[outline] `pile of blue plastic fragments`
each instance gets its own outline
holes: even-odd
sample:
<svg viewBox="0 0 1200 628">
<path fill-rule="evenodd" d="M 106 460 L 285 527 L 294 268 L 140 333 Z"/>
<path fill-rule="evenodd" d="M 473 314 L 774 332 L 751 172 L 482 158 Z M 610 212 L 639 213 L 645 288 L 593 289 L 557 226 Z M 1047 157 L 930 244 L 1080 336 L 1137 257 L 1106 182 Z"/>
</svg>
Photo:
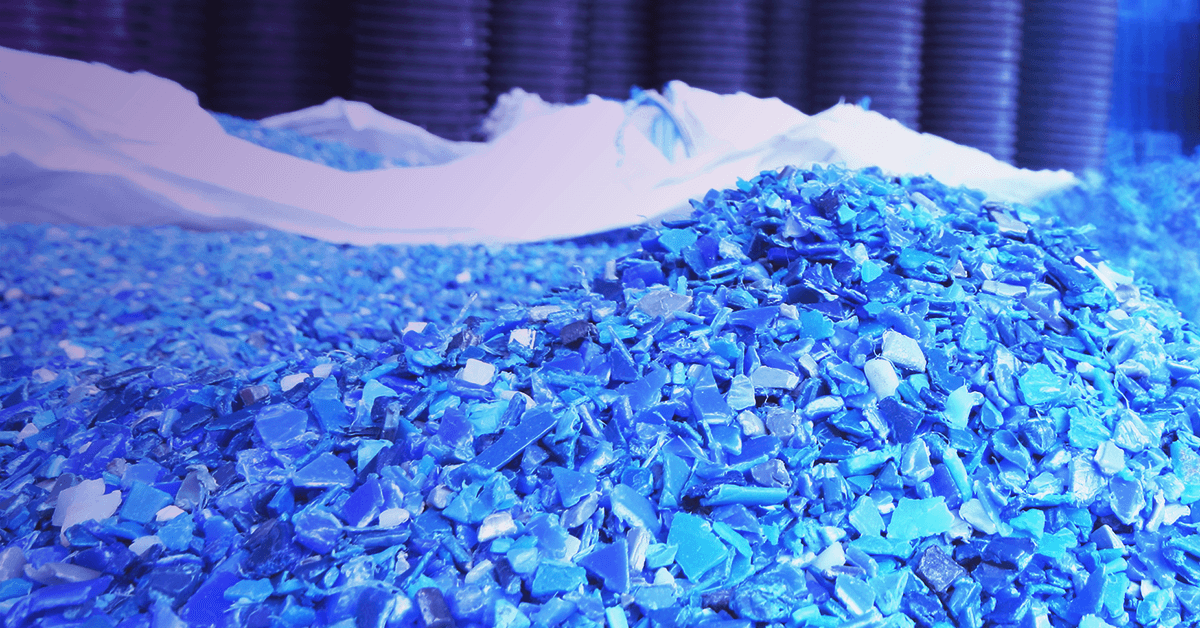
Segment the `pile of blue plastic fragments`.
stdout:
<svg viewBox="0 0 1200 628">
<path fill-rule="evenodd" d="M 1085 176 L 1080 184 L 1041 201 L 1037 207 L 1040 212 L 1059 216 L 1070 225 L 1095 225 L 1090 237 L 1105 256 L 1155 287 L 1161 295 L 1169 297 L 1190 320 L 1200 320 L 1200 249 L 1200 150 L 1189 157 L 1178 154 L 1140 161 L 1120 151 L 1121 145 L 1115 141 L 1109 150 L 1118 154 L 1110 158 L 1104 172 Z"/>
<path fill-rule="evenodd" d="M 250 236 L 203 237 L 171 231 L 98 233 L 6 228 L 3 253 L 32 261 L 1 272 L 0 360 L 0 610 L 5 626 L 612 626 L 1169 626 L 1194 623 L 1200 604 L 1200 538 L 1190 504 L 1200 498 L 1200 337 L 1176 312 L 1104 262 L 1074 230 L 924 178 L 887 178 L 875 172 L 788 169 L 707 194 L 692 217 L 643 234 L 639 248 L 605 265 L 602 247 L 560 258 L 589 270 L 473 306 L 463 295 L 552 270 L 480 257 L 474 273 L 434 250 L 424 269 L 415 250 L 338 247 L 267 233 L 230 263 L 227 248 Z M 133 268 L 141 282 L 109 283 L 104 273 Z M 537 256 L 558 249 L 512 249 Z"/>
</svg>

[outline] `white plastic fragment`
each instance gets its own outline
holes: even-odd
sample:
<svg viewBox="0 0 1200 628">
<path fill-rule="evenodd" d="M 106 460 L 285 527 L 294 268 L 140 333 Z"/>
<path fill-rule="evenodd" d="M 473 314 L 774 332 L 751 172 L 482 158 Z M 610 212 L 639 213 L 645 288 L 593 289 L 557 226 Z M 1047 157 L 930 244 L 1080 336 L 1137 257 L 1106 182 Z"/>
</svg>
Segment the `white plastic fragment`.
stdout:
<svg viewBox="0 0 1200 628">
<path fill-rule="evenodd" d="M 24 568 L 24 574 L 26 578 L 45 585 L 56 585 L 83 582 L 96 579 L 103 574 L 99 571 L 70 563 L 53 561 L 45 563 L 35 568 L 33 564 L 26 564 Z"/>
<path fill-rule="evenodd" d="M 797 374 L 781 369 L 773 367 L 762 366 L 755 370 L 751 375 L 751 380 L 756 388 L 777 388 L 790 390 L 798 386 L 801 380 Z"/>
<path fill-rule="evenodd" d="M 963 385 L 950 393 L 946 401 L 943 415 L 947 424 L 951 427 L 959 429 L 966 429 L 972 409 L 983 402 L 984 396 L 980 393 L 971 391 L 969 385 Z"/>
<path fill-rule="evenodd" d="M 648 530 L 639 526 L 633 526 L 626 535 L 628 551 L 629 563 L 632 570 L 640 571 L 644 568 L 647 552 L 652 536 Z"/>
<path fill-rule="evenodd" d="M 81 360 L 87 356 L 87 350 L 83 347 L 74 344 L 65 339 L 58 342 L 58 347 L 64 351 L 71 360 Z"/>
<path fill-rule="evenodd" d="M 1111 440 L 1107 440 L 1099 444 L 1096 449 L 1094 460 L 1100 471 L 1106 475 L 1114 475 L 1125 468 L 1125 459 L 1124 450 Z"/>
<path fill-rule="evenodd" d="M 490 573 L 494 567 L 494 563 L 489 559 L 484 559 L 472 567 L 463 577 L 464 584 L 472 584 L 478 582 Z"/>
<path fill-rule="evenodd" d="M 1027 292 L 1026 287 L 990 280 L 984 280 L 982 287 L 982 291 L 1001 296 L 1016 298 L 1023 297 Z"/>
<path fill-rule="evenodd" d="M 514 397 L 518 397 L 522 398 L 525 404 L 526 410 L 533 408 L 537 404 L 534 400 L 526 394 L 519 391 L 506 390 L 502 390 L 497 393 L 500 398 L 505 401 L 509 401 Z"/>
<path fill-rule="evenodd" d="M 846 561 L 846 556 L 840 541 L 832 544 L 816 556 L 811 566 L 819 570 L 824 571 L 839 566 L 844 565 Z"/>
<path fill-rule="evenodd" d="M 283 392 L 289 391 L 304 381 L 309 377 L 309 373 L 299 373 L 283 376 L 280 381 L 280 387 Z"/>
<path fill-rule="evenodd" d="M 890 329 L 883 334 L 881 357 L 888 360 L 893 364 L 911 370 L 924 372 L 926 368 L 926 359 L 917 341 L 903 334 Z"/>
<path fill-rule="evenodd" d="M 410 514 L 405 508 L 388 508 L 381 512 L 378 517 L 378 522 L 379 526 L 388 529 L 397 527 L 409 520 Z"/>
<path fill-rule="evenodd" d="M 184 510 L 172 504 L 170 504 L 157 511 L 155 515 L 155 521 L 160 522 L 168 521 L 186 512 Z"/>
<path fill-rule="evenodd" d="M 664 585 L 675 586 L 675 577 L 665 568 L 660 568 L 655 572 L 652 584 L 655 585 Z"/>
<path fill-rule="evenodd" d="M 19 445 L 25 439 L 35 435 L 40 432 L 39 428 L 33 423 L 28 423 L 16 434 L 16 441 Z"/>
<path fill-rule="evenodd" d="M 765 434 L 765 425 L 762 420 L 754 413 L 748 410 L 743 410 L 736 418 L 741 428 L 743 435 L 747 437 L 753 437 Z"/>
<path fill-rule="evenodd" d="M 863 366 L 863 370 L 871 390 L 878 398 L 882 399 L 894 395 L 899 384 L 899 377 L 892 363 L 884 359 L 876 358 L 867 361 Z"/>
<path fill-rule="evenodd" d="M 479 527 L 477 536 L 480 543 L 486 542 L 494 539 L 514 534 L 518 531 L 511 514 L 507 512 L 500 512 L 488 515 L 484 518 Z"/>
<path fill-rule="evenodd" d="M 312 369 L 313 377 L 322 378 L 328 377 L 331 373 L 333 368 L 333 363 L 327 363 L 323 364 L 319 364 Z"/>
<path fill-rule="evenodd" d="M 401 334 L 402 335 L 410 331 L 418 333 L 422 333 L 428 324 L 427 322 L 419 322 L 415 321 L 413 322 L 409 322 L 402 331 Z"/>
<path fill-rule="evenodd" d="M 948 537 L 952 540 L 956 539 L 966 541 L 970 539 L 973 533 L 973 527 L 968 523 L 959 517 L 955 516 L 952 521 L 950 529 L 947 533 Z"/>
<path fill-rule="evenodd" d="M 31 377 L 35 383 L 47 383 L 56 379 L 58 375 L 55 371 L 45 368 L 38 368 L 31 373 Z"/>
<path fill-rule="evenodd" d="M 551 314 L 561 311 L 561 306 L 557 305 L 540 305 L 529 308 L 529 320 L 533 322 L 539 322 L 546 321 Z"/>
<path fill-rule="evenodd" d="M 1163 512 L 1163 523 L 1167 525 L 1173 525 L 1181 518 L 1190 514 L 1191 511 L 1190 506 L 1176 503 L 1165 505 Z"/>
<path fill-rule="evenodd" d="M 516 343 L 527 348 L 532 349 L 536 338 L 536 331 L 531 329 L 523 328 L 515 329 L 510 332 L 509 343 Z"/>
<path fill-rule="evenodd" d="M 0 552 L 0 583 L 17 577 L 23 574 L 26 561 L 23 550 L 17 546 L 10 546 Z"/>
<path fill-rule="evenodd" d="M 973 498 L 964 503 L 959 509 L 959 516 L 976 529 L 985 534 L 996 534 L 998 530 L 996 523 L 987 512 L 981 501 L 977 498 Z"/>
<path fill-rule="evenodd" d="M 63 489 L 59 494 L 51 524 L 61 526 L 63 532 L 76 524 L 91 520 L 102 520 L 112 516 L 116 512 L 122 501 L 121 491 L 115 491 L 105 494 L 105 482 L 101 479 L 83 481 L 76 486 Z"/>
<path fill-rule="evenodd" d="M 149 535 L 140 537 L 134 540 L 129 546 L 130 551 L 139 556 L 143 555 L 150 549 L 156 545 L 162 545 L 161 541 L 157 535 Z"/>
<path fill-rule="evenodd" d="M 496 371 L 495 365 L 473 358 L 469 358 L 459 374 L 460 379 L 473 384 L 484 386 L 490 383 Z"/>
</svg>

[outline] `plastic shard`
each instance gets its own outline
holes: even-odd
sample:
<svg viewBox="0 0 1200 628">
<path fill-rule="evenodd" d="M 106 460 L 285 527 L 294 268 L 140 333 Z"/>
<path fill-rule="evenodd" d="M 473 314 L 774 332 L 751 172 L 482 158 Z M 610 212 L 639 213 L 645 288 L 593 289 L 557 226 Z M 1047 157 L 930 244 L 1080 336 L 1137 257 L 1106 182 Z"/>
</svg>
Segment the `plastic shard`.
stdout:
<svg viewBox="0 0 1200 628">
<path fill-rule="evenodd" d="M 525 412 L 516 426 L 505 431 L 499 439 L 474 459 L 474 463 L 488 469 L 499 469 L 525 450 L 528 446 L 536 442 L 550 432 L 558 422 L 557 417 L 548 409 L 537 407 Z"/>
<path fill-rule="evenodd" d="M 52 519 L 52 523 L 61 527 L 64 532 L 73 526 L 86 521 L 100 521 L 112 516 L 122 504 L 122 492 L 117 490 L 106 493 L 105 482 L 101 479 L 81 481 L 77 486 L 65 488 L 59 493 Z"/>
<path fill-rule="evenodd" d="M 630 575 L 629 547 L 625 539 L 620 537 L 616 542 L 602 546 L 578 559 L 578 563 L 602 579 L 606 588 L 614 592 L 623 593 L 627 592 L 631 586 Z"/>
<path fill-rule="evenodd" d="M 927 364 L 925 355 L 916 340 L 894 330 L 890 330 L 883 333 L 881 356 L 893 364 L 909 370 L 924 372 Z"/>
<path fill-rule="evenodd" d="M 318 488 L 326 488 L 338 486 L 345 488 L 353 486 L 355 477 L 353 472 L 345 461 L 332 453 L 328 452 L 321 454 L 296 472 L 293 478 L 294 484 L 299 487 Z"/>
<path fill-rule="evenodd" d="M 729 550 L 711 530 L 711 526 L 702 518 L 691 514 L 680 512 L 673 517 L 666 542 L 678 548 L 675 559 L 689 580 L 696 583 L 700 582 L 703 575 L 708 571 L 725 560 Z"/>
<path fill-rule="evenodd" d="M 887 526 L 887 535 L 889 539 L 910 541 L 950 531 L 953 525 L 954 515 L 948 510 L 944 497 L 937 496 L 925 499 L 902 498 L 898 503 Z"/>
</svg>

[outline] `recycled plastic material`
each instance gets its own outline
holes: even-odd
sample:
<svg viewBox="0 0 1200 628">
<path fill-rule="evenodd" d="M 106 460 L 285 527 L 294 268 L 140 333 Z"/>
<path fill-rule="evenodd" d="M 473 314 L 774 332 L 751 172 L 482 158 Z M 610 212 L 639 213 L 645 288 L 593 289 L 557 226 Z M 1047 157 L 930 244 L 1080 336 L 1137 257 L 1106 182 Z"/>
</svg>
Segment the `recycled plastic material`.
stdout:
<svg viewBox="0 0 1200 628">
<path fill-rule="evenodd" d="M 1075 182 L 1070 173 L 1020 171 L 978 152 L 935 137 L 917 134 L 878 114 L 843 104 L 811 118 L 775 99 L 762 100 L 743 94 L 721 96 L 672 82 L 655 105 L 633 100 L 634 105 L 594 98 L 527 117 L 482 147 L 443 141 L 356 104 L 337 101 L 270 121 L 275 126 L 305 130 L 384 154 L 397 163 L 431 165 L 348 172 L 283 155 L 226 135 L 217 121 L 197 106 L 195 96 L 175 83 L 145 74 L 128 74 L 105 66 L 4 49 L 0 51 L 0 117 L 6 132 L 0 154 L 0 221 L 94 225 L 178 225 L 196 229 L 231 229 L 264 226 L 336 242 L 357 243 L 529 242 L 602 232 L 688 211 L 688 200 L 764 171 L 790 164 L 841 163 L 853 168 L 875 165 L 895 173 L 932 174 L 949 185 L 965 184 L 987 191 L 994 200 L 1027 202 Z M 657 123 L 667 134 L 650 132 Z"/>
</svg>

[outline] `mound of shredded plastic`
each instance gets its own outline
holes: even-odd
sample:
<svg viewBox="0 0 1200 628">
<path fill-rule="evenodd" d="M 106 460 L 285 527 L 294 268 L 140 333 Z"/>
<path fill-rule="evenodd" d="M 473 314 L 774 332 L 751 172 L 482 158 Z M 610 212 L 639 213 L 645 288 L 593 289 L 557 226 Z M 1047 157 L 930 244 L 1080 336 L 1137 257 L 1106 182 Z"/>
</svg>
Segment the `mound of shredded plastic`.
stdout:
<svg viewBox="0 0 1200 628">
<path fill-rule="evenodd" d="M 5 230 L 6 255 L 32 261 L 6 269 L 0 376 L 0 609 L 6 625 L 480 626 L 1079 626 L 1192 624 L 1200 603 L 1200 542 L 1190 504 L 1199 498 L 1200 339 L 1172 307 L 1147 296 L 1093 253 L 1075 231 L 926 179 L 890 179 L 873 172 L 784 170 L 705 196 L 693 217 L 645 234 L 639 250 L 527 303 L 463 312 L 454 254 L 423 250 L 334 247 L 268 234 L 257 250 L 226 257 L 231 242 L 155 230 L 147 241 L 111 233 Z M 128 287 L 105 281 L 114 268 L 141 275 Z M 405 307 L 386 307 L 396 292 L 424 296 Z M 501 287 L 514 278 L 500 271 L 485 280 Z M 515 247 L 496 254 L 548 254 Z"/>
<path fill-rule="evenodd" d="M 1196 321 L 1200 315 L 1200 152 L 1189 158 L 1180 155 L 1139 162 L 1129 158 L 1112 160 L 1104 172 L 1085 177 L 1081 184 L 1043 200 L 1037 207 L 1043 213 L 1061 216 L 1068 224 L 1093 225 L 1098 228 L 1089 235 L 1106 257 L 1156 288 L 1159 293 L 1170 298 L 1188 318 Z"/>
</svg>

